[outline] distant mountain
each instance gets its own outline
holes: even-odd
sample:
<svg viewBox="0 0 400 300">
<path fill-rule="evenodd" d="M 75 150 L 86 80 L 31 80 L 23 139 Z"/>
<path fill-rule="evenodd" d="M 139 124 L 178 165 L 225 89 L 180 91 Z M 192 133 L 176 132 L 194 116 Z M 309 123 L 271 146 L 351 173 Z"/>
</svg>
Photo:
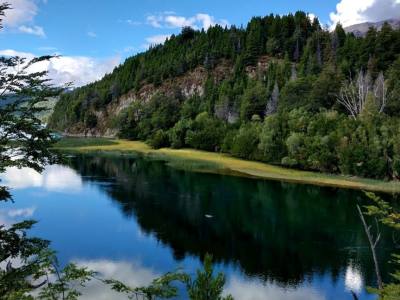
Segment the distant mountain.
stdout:
<svg viewBox="0 0 400 300">
<path fill-rule="evenodd" d="M 59 97 L 51 97 L 53 98 L 49 98 L 47 102 L 43 102 L 37 105 L 39 108 L 39 106 L 47 109 L 37 114 L 37 117 L 45 124 L 47 123 L 49 118 L 53 112 L 54 108 L 56 105 L 59 99 Z M 18 100 L 15 96 L 11 95 L 0 99 L 0 109 L 8 105 L 13 103 Z"/>
<path fill-rule="evenodd" d="M 381 30 L 381 29 L 385 22 L 389 23 L 394 29 L 399 29 L 400 27 L 400 19 L 389 19 L 384 21 L 376 22 L 367 22 L 359 24 L 356 24 L 345 28 L 346 33 L 353 33 L 357 36 L 365 36 L 365 35 L 368 31 L 370 27 L 375 27 L 378 31 Z"/>
</svg>

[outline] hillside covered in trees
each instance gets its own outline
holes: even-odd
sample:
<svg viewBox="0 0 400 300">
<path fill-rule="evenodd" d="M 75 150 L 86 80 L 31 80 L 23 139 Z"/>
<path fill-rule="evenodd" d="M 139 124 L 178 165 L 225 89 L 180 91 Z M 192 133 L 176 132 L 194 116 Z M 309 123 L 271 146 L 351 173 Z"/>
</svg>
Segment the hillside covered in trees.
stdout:
<svg viewBox="0 0 400 300">
<path fill-rule="evenodd" d="M 400 30 L 392 29 L 389 24 L 384 24 L 380 31 L 371 28 L 363 38 L 345 32 L 340 24 L 333 31 L 323 30 L 317 19 L 311 20 L 304 11 L 284 16 L 273 15 L 253 18 L 245 28 L 213 26 L 206 31 L 196 31 L 190 28 L 183 28 L 181 34 L 169 38 L 164 45 L 157 45 L 145 52 L 130 58 L 101 80 L 64 94 L 59 101 L 49 122 L 51 128 L 69 133 L 87 135 L 117 135 L 123 138 L 146 140 L 154 147 L 191 148 L 229 153 L 237 157 L 302 169 L 383 179 L 399 179 L 400 173 Z"/>
</svg>

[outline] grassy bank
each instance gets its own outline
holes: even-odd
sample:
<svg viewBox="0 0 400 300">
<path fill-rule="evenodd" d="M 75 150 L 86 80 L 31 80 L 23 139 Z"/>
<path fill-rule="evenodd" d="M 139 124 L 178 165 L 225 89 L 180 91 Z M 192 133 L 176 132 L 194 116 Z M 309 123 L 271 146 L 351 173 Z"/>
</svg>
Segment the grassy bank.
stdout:
<svg viewBox="0 0 400 300">
<path fill-rule="evenodd" d="M 161 159 L 166 161 L 175 167 L 200 171 L 205 172 L 219 173 L 250 177 L 284 181 L 298 183 L 337 187 L 379 192 L 392 193 L 400 193 L 400 183 L 360 178 L 342 176 L 295 170 L 270 165 L 258 162 L 242 160 L 223 154 L 187 149 L 178 150 L 169 148 L 154 150 L 144 143 L 137 141 L 115 140 L 96 138 L 68 138 L 60 141 L 54 148 L 66 151 L 85 152 L 105 151 L 106 152 L 121 152 L 125 153 L 134 152 L 139 153 L 154 159 Z"/>
</svg>

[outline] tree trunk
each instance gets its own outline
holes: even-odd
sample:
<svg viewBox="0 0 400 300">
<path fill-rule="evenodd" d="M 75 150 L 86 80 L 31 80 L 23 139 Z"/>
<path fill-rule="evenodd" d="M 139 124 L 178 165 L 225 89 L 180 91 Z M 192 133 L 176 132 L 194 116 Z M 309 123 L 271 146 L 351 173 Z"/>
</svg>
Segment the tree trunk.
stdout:
<svg viewBox="0 0 400 300">
<path fill-rule="evenodd" d="M 379 241 L 380 237 L 380 233 L 378 233 L 378 235 L 375 241 L 373 241 L 373 238 L 370 231 L 370 227 L 368 227 L 363 214 L 359 206 L 357 204 L 357 208 L 366 234 L 369 242 L 371 251 L 372 253 L 377 279 L 377 284 L 379 289 L 382 289 L 383 287 L 378 260 L 377 259 L 376 250 L 376 246 Z"/>
</svg>

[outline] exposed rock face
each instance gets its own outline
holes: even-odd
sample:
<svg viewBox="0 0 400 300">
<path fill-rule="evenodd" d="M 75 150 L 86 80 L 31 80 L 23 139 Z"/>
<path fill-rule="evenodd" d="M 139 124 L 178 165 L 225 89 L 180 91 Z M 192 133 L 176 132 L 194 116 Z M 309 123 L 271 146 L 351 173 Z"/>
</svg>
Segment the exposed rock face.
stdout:
<svg viewBox="0 0 400 300">
<path fill-rule="evenodd" d="M 277 82 L 275 82 L 275 84 L 274 89 L 269 102 L 268 103 L 266 108 L 265 115 L 268 116 L 273 114 L 277 111 L 278 107 L 278 103 L 280 94 L 279 87 Z"/>
<path fill-rule="evenodd" d="M 386 20 L 378 22 L 368 22 L 354 25 L 344 28 L 347 33 L 353 33 L 357 36 L 361 37 L 365 35 L 368 31 L 370 27 L 375 27 L 378 31 L 381 30 L 385 22 L 389 23 L 393 29 L 399 29 L 400 27 L 400 19 L 388 19 L 390 20 Z"/>
<path fill-rule="evenodd" d="M 146 84 L 138 91 L 130 91 L 111 102 L 105 109 L 91 112 L 97 117 L 97 125 L 93 128 L 86 128 L 84 124 L 80 123 L 76 124 L 72 127 L 66 129 L 65 134 L 69 135 L 86 136 L 116 136 L 118 132 L 111 127 L 112 119 L 133 103 L 138 102 L 148 102 L 154 95 L 159 94 L 170 96 L 174 96 L 178 92 L 185 98 L 189 98 L 196 95 L 202 96 L 204 93 L 204 85 L 211 74 L 217 84 L 229 77 L 233 70 L 233 64 L 227 61 L 221 61 L 213 70 L 207 71 L 202 65 L 181 76 L 163 81 L 158 87 L 151 84 Z M 247 73 L 250 78 L 256 78 L 265 72 L 268 68 L 270 61 L 269 57 L 261 57 L 256 66 L 248 67 Z M 234 123 L 238 118 L 238 113 L 229 106 L 221 106 L 219 112 L 221 118 L 230 123 Z"/>
<path fill-rule="evenodd" d="M 146 84 L 137 92 L 132 90 L 113 101 L 104 110 L 94 111 L 91 112 L 96 116 L 98 121 L 96 127 L 91 129 L 87 128 L 81 123 L 76 124 L 66 130 L 65 134 L 69 135 L 90 136 L 113 136 L 117 135 L 117 131 L 110 128 L 112 118 L 118 115 L 122 111 L 130 106 L 133 102 L 147 102 L 155 95 L 160 93 L 165 95 L 172 96 L 177 92 L 181 93 L 185 98 L 189 98 L 195 95 L 203 96 L 204 92 L 204 85 L 208 75 L 206 70 L 202 67 L 198 67 L 182 76 L 166 80 L 159 86 L 155 86 L 152 84 Z M 222 72 L 229 72 L 230 68 L 227 65 L 224 70 L 219 70 Z"/>
</svg>

